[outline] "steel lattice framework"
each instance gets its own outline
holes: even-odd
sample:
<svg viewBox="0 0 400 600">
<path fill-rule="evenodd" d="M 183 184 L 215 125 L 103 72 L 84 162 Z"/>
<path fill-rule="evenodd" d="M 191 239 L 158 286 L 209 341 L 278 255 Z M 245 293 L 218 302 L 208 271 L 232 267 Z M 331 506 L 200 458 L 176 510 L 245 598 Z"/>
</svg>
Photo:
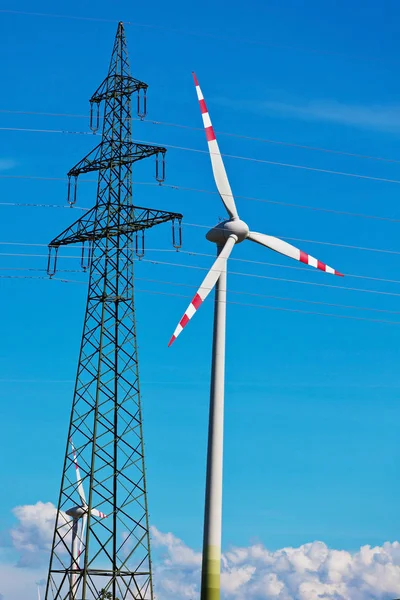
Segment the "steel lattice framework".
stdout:
<svg viewBox="0 0 400 600">
<path fill-rule="evenodd" d="M 157 163 L 156 176 L 160 181 L 164 176 L 165 148 L 133 143 L 132 139 L 131 94 L 138 93 L 138 114 L 143 117 L 146 110 L 147 85 L 131 77 L 123 25 L 119 23 L 108 75 L 91 99 L 91 127 L 96 130 L 100 121 L 100 103 L 104 103 L 102 142 L 70 171 L 69 201 L 75 202 L 78 175 L 98 170 L 97 202 L 94 207 L 50 243 L 49 274 L 55 273 L 57 253 L 60 246 L 79 242 L 87 250 L 82 255 L 83 266 L 89 267 L 90 276 L 85 319 L 55 526 L 45 600 L 153 599 L 148 516 L 134 303 L 133 298 L 134 284 L 133 265 L 135 236 L 137 250 L 142 251 L 144 229 L 172 220 L 174 245 L 181 245 L 180 214 L 137 207 L 132 204 L 132 164 L 155 154 Z M 75 547 L 79 549 L 78 555 L 71 542 L 74 531 Z M 67 515 L 75 513 L 75 521 Z M 71 441 L 77 450 L 74 456 Z M 86 527 L 84 532 L 82 527 L 84 518 Z M 99 518 L 102 512 L 108 517 Z"/>
</svg>

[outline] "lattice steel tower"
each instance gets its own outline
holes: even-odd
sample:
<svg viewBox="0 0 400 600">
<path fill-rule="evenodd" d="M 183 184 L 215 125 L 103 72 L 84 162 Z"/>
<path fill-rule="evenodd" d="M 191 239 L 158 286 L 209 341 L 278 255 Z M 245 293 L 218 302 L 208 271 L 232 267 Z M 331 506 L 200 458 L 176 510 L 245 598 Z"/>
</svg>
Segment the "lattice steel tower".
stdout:
<svg viewBox="0 0 400 600">
<path fill-rule="evenodd" d="M 58 247 L 79 242 L 87 250 L 82 252 L 82 264 L 90 269 L 89 287 L 83 333 L 52 548 L 45 600 L 153 599 L 144 455 L 133 290 L 134 237 L 136 237 L 136 251 L 142 252 L 144 247 L 144 230 L 167 221 L 173 221 L 173 244 L 179 247 L 181 238 L 180 214 L 136 207 L 132 203 L 132 163 L 156 155 L 156 176 L 159 181 L 164 178 L 165 148 L 133 143 L 131 133 L 131 95 L 137 92 L 139 116 L 144 117 L 147 85 L 131 77 L 123 26 L 119 23 L 108 75 L 91 99 L 91 129 L 96 130 L 100 122 L 99 107 L 104 102 L 102 142 L 69 172 L 69 201 L 75 202 L 78 175 L 92 171 L 98 171 L 97 201 L 94 207 L 50 243 L 49 274 L 55 274 Z"/>
</svg>

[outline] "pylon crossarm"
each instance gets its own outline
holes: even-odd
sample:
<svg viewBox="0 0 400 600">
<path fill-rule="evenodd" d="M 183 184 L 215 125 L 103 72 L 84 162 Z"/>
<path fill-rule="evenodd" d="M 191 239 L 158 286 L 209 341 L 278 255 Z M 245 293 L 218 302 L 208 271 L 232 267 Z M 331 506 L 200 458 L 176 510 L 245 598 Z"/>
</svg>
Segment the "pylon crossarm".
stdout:
<svg viewBox="0 0 400 600">
<path fill-rule="evenodd" d="M 182 214 L 172 212 L 157 210 L 129 205 L 121 205 L 115 210 L 114 217 L 120 217 L 118 226 L 108 223 L 104 217 L 104 225 L 94 220 L 98 211 L 98 207 L 94 207 L 88 211 L 85 215 L 76 221 L 50 242 L 49 249 L 55 249 L 59 247 L 85 241 L 93 241 L 107 237 L 111 237 L 117 235 L 126 234 L 150 228 L 169 221 L 179 221 L 183 218 Z"/>
<path fill-rule="evenodd" d="M 103 142 L 102 142 L 73 167 L 68 173 L 68 177 L 77 177 L 81 174 L 96 171 L 103 170 L 117 166 L 128 165 L 153 155 L 162 154 L 166 154 L 166 148 L 141 143 L 129 142 L 123 144 L 122 153 L 120 147 L 116 146 L 114 150 L 105 155 Z"/>
<path fill-rule="evenodd" d="M 93 230 L 94 219 L 96 212 L 96 207 L 94 207 L 82 216 L 49 243 L 49 250 L 56 249 L 60 246 L 74 243 L 77 241 L 83 241 L 91 239 L 90 234 Z"/>
<path fill-rule="evenodd" d="M 116 75 L 107 76 L 105 79 L 90 99 L 90 103 L 94 103 L 98 104 L 103 101 L 109 100 L 117 95 L 124 96 L 128 96 L 140 90 L 147 90 L 148 86 L 147 84 L 134 78 L 133 76 L 114 74 Z"/>
</svg>

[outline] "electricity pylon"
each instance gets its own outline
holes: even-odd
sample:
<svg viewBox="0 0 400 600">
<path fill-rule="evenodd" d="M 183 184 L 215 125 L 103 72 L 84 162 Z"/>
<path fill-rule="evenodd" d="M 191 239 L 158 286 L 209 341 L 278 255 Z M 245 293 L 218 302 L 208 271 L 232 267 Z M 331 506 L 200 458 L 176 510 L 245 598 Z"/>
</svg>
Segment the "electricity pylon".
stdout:
<svg viewBox="0 0 400 600">
<path fill-rule="evenodd" d="M 135 321 L 133 276 L 134 240 L 136 235 L 136 252 L 142 253 L 144 246 L 144 230 L 172 220 L 174 245 L 179 248 L 181 241 L 181 214 L 137 207 L 132 204 L 132 166 L 134 162 L 156 155 L 156 177 L 160 182 L 164 177 L 166 148 L 132 142 L 131 94 L 138 93 L 138 116 L 145 117 L 147 85 L 131 77 L 123 25 L 119 23 L 108 74 L 91 99 L 91 127 L 95 131 L 100 121 L 99 104 L 104 103 L 102 139 L 99 145 L 69 171 L 69 202 L 75 202 L 78 176 L 91 171 L 98 171 L 97 201 L 94 207 L 49 244 L 49 275 L 55 274 L 58 247 L 75 243 L 87 248 L 87 257 L 82 250 L 83 266 L 90 269 L 88 297 L 68 436 L 45 596 L 46 600 L 98 600 L 103 597 L 118 600 L 153 600 L 147 499 Z"/>
</svg>

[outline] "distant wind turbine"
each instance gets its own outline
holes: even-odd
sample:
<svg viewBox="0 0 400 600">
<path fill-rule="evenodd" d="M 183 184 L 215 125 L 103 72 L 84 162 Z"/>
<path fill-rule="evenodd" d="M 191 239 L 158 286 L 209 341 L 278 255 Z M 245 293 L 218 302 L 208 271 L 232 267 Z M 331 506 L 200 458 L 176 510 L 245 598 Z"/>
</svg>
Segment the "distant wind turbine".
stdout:
<svg viewBox="0 0 400 600">
<path fill-rule="evenodd" d="M 88 507 L 80 473 L 76 452 L 71 438 L 70 443 L 72 448 L 73 458 L 75 464 L 77 480 L 77 489 L 81 502 L 81 506 L 76 506 L 66 511 L 67 515 L 72 517 L 72 541 L 71 554 L 72 558 L 70 578 L 70 596 L 71 600 L 75 600 L 77 588 L 76 586 L 77 574 L 80 568 L 80 557 L 82 553 L 84 541 L 84 537 L 87 520 L 88 511 Z M 90 511 L 93 516 L 103 519 L 108 516 L 94 508 Z M 78 536 L 78 523 L 81 518 L 81 529 Z M 78 546 L 78 539 L 79 541 L 79 549 Z"/>
<path fill-rule="evenodd" d="M 195 74 L 193 73 L 194 80 L 203 120 L 216 187 L 230 218 L 215 226 L 207 233 L 206 238 L 217 245 L 217 258 L 205 278 L 175 330 L 168 346 L 173 343 L 211 291 L 216 285 L 216 296 L 215 301 L 209 427 L 205 508 L 201 594 L 201 600 L 219 600 L 220 596 L 221 527 L 222 519 L 222 485 L 223 451 L 224 387 L 225 358 L 226 303 L 227 261 L 236 244 L 249 240 L 296 260 L 331 274 L 344 276 L 337 271 L 281 239 L 261 233 L 250 231 L 248 226 L 244 221 L 240 220 L 207 108 Z"/>
</svg>

